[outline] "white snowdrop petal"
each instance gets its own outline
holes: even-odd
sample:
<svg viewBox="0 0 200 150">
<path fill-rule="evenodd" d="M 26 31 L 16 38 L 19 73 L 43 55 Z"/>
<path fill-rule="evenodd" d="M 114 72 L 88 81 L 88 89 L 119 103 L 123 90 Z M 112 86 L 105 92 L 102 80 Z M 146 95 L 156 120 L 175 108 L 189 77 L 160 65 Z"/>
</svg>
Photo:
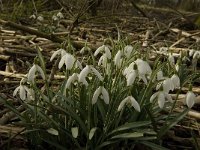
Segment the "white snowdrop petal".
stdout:
<svg viewBox="0 0 200 150">
<path fill-rule="evenodd" d="M 127 97 L 121 101 L 118 107 L 118 111 L 119 111 L 123 110 L 121 109 L 124 108 L 124 106 L 127 102 L 129 100 L 129 96 Z"/>
<path fill-rule="evenodd" d="M 103 87 L 102 86 L 102 91 L 101 91 L 103 96 L 104 102 L 107 104 L 109 104 L 109 94 L 107 90 Z"/>
<path fill-rule="evenodd" d="M 111 53 L 109 48 L 107 47 L 109 46 L 105 46 L 105 53 L 107 58 L 110 59 L 111 59 Z"/>
<path fill-rule="evenodd" d="M 94 73 L 99 79 L 101 81 L 103 81 L 103 78 L 97 69 L 95 69 L 92 65 L 91 68 Z"/>
<path fill-rule="evenodd" d="M 134 97 L 131 96 L 130 98 L 132 106 L 133 106 L 136 111 L 140 112 L 140 106 L 137 101 L 136 101 Z"/>
<path fill-rule="evenodd" d="M 92 100 L 92 104 L 95 104 L 96 103 L 101 92 L 101 87 L 100 87 L 98 88 L 97 88 L 93 95 Z"/>
<path fill-rule="evenodd" d="M 27 76 L 28 80 L 28 81 L 32 81 L 33 83 L 35 76 L 36 70 L 36 66 L 35 63 L 29 71 Z"/>
<path fill-rule="evenodd" d="M 17 92 L 20 90 L 20 86 L 22 85 L 18 86 L 15 90 L 14 89 L 13 96 L 16 96 Z"/>
<path fill-rule="evenodd" d="M 90 72 L 90 68 L 87 64 L 84 69 L 83 67 L 83 69 L 80 73 L 78 77 L 79 82 L 83 82 L 87 76 Z"/>
<path fill-rule="evenodd" d="M 131 86 L 134 82 L 137 76 L 137 74 L 135 70 L 131 71 L 127 76 L 127 86 Z"/>
<path fill-rule="evenodd" d="M 47 132 L 53 135 L 57 135 L 55 136 L 59 135 L 59 134 L 57 130 L 53 128 L 50 128 L 46 130 Z"/>
<path fill-rule="evenodd" d="M 127 45 L 126 47 L 125 45 L 124 51 L 124 55 L 128 58 L 129 58 L 133 50 L 133 47 L 131 45 Z"/>
<path fill-rule="evenodd" d="M 143 81 L 147 86 L 147 82 L 148 83 L 146 78 L 145 75 L 140 75 L 139 73 L 139 78 L 143 80 Z"/>
<path fill-rule="evenodd" d="M 103 45 L 98 48 L 97 49 L 94 54 L 94 56 L 97 56 L 104 48 L 105 50 L 105 45 Z"/>
<path fill-rule="evenodd" d="M 73 73 L 68 79 L 66 84 L 65 87 L 67 89 L 70 87 L 71 83 L 75 83 L 73 82 L 78 79 L 78 77 L 77 73 Z"/>
<path fill-rule="evenodd" d="M 163 92 L 159 92 L 158 97 L 158 104 L 161 109 L 164 107 L 165 101 L 165 96 Z"/>
<path fill-rule="evenodd" d="M 63 56 L 60 61 L 58 67 L 60 69 L 61 69 L 65 62 L 66 56 Z"/>
<path fill-rule="evenodd" d="M 95 127 L 91 129 L 89 133 L 89 139 L 90 141 L 93 137 L 97 129 L 97 127 Z"/>
<path fill-rule="evenodd" d="M 61 53 L 61 50 L 58 50 L 54 52 L 51 57 L 50 60 L 51 61 L 58 55 Z"/>
<path fill-rule="evenodd" d="M 192 91 L 188 91 L 186 95 L 186 103 L 189 108 L 192 108 L 196 100 L 196 96 L 195 95 Z"/>
<path fill-rule="evenodd" d="M 67 53 L 66 56 L 65 61 L 66 69 L 71 70 L 74 64 L 75 60 L 74 56 L 72 56 L 72 55 Z"/>
<path fill-rule="evenodd" d="M 115 56 L 114 59 L 114 64 L 118 67 L 120 67 L 120 61 L 122 53 L 120 49 Z"/>
<path fill-rule="evenodd" d="M 163 82 L 163 89 L 167 94 L 170 90 L 173 91 L 174 89 L 174 85 L 171 79 L 170 78 L 166 78 Z"/>
<path fill-rule="evenodd" d="M 72 136 L 75 138 L 79 137 L 78 136 L 78 131 L 79 133 L 78 127 L 73 127 L 71 128 Z"/>
<path fill-rule="evenodd" d="M 26 98 L 26 92 L 23 84 L 22 86 L 21 84 L 20 89 L 20 98 L 23 100 L 27 99 Z"/>
<path fill-rule="evenodd" d="M 150 98 L 150 102 L 152 103 L 154 99 L 158 96 L 159 92 L 157 92 L 153 94 Z"/>
<path fill-rule="evenodd" d="M 36 64 L 36 68 L 37 70 L 40 74 L 43 79 L 44 80 L 45 80 L 45 76 L 43 71 L 41 67 L 37 65 Z"/>
<path fill-rule="evenodd" d="M 189 55 L 190 57 L 193 56 L 193 55 L 195 51 L 192 49 L 193 50 L 189 50 Z"/>
<path fill-rule="evenodd" d="M 101 66 L 103 59 L 104 56 L 102 55 L 99 60 L 98 62 L 98 66 Z"/>
<path fill-rule="evenodd" d="M 174 88 L 179 88 L 180 86 L 180 81 L 179 77 L 175 74 L 171 77 L 171 79 L 174 85 Z"/>
</svg>

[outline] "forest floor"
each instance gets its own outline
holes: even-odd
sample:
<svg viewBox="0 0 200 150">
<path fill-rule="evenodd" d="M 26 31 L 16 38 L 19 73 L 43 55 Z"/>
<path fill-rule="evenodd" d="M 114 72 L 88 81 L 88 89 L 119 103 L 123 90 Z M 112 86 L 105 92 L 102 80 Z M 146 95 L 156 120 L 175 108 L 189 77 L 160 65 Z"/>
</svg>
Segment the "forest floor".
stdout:
<svg viewBox="0 0 200 150">
<path fill-rule="evenodd" d="M 193 49 L 200 50 L 200 28 L 194 25 L 191 15 L 195 13 L 186 13 L 182 15 L 173 10 L 169 11 L 164 10 L 148 9 L 148 17 L 143 17 L 135 12 L 117 13 L 117 12 L 110 15 L 103 14 L 93 17 L 89 17 L 85 19 L 73 20 L 65 19 L 60 20 L 59 24 L 55 24 L 49 25 L 48 17 L 44 17 L 44 21 L 30 20 L 27 18 L 17 21 L 17 25 L 4 19 L 0 21 L 0 94 L 14 105 L 22 113 L 24 110 L 17 98 L 13 97 L 13 91 L 19 84 L 21 78 L 24 77 L 34 60 L 34 58 L 37 54 L 35 47 L 36 44 L 41 47 L 46 60 L 48 61 L 53 51 L 57 50 L 62 42 L 68 39 L 69 35 L 72 42 L 78 53 L 86 41 L 93 50 L 102 45 L 104 39 L 110 37 L 116 40 L 119 32 L 122 38 L 128 37 L 132 44 L 139 44 L 141 51 L 151 51 L 153 60 L 159 53 L 160 49 L 169 48 L 172 52 L 177 54 L 181 52 L 186 53 Z M 200 144 L 200 121 L 200 97 L 198 97 L 199 103 L 196 103 L 187 116 L 182 122 L 176 125 L 170 131 L 164 138 L 164 145 L 172 150 L 189 149 L 195 149 L 195 141 Z M 28 143 L 21 133 L 25 130 L 20 126 L 19 120 L 13 112 L 12 112 L 1 103 L 0 104 L 0 149 L 28 149 Z M 200 82 L 196 82 L 193 91 L 198 95 L 200 92 Z M 179 97 L 179 101 L 183 101 L 187 88 L 183 89 Z M 47 69 L 51 69 L 53 64 L 51 62 L 47 62 Z M 177 111 L 185 107 L 182 103 Z M 51 30 L 55 30 L 53 36 L 50 34 Z"/>
</svg>

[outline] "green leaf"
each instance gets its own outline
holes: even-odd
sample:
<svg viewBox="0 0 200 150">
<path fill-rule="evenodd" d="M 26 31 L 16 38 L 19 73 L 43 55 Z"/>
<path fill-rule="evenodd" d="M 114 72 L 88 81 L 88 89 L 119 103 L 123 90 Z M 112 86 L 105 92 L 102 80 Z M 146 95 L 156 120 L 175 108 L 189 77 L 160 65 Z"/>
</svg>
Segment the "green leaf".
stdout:
<svg viewBox="0 0 200 150">
<path fill-rule="evenodd" d="M 167 131 L 175 125 L 181 120 L 184 119 L 182 118 L 186 116 L 184 115 L 188 115 L 187 114 L 190 109 L 186 109 L 178 115 L 176 115 L 178 116 L 173 118 L 175 119 L 173 119 L 167 124 L 163 126 L 160 130 L 158 134 L 158 138 L 160 139 Z"/>
<path fill-rule="evenodd" d="M 164 147 L 151 142 L 145 141 L 141 141 L 140 143 L 145 145 L 151 148 L 153 149 L 151 150 L 170 150 Z"/>
<path fill-rule="evenodd" d="M 135 132 L 131 133 L 125 133 L 117 135 L 112 137 L 111 139 L 115 139 L 119 138 L 122 139 L 135 138 L 143 137 L 144 134 L 140 132 Z"/>
<path fill-rule="evenodd" d="M 89 133 L 89 140 L 91 140 L 94 135 L 95 131 L 96 133 L 97 127 L 95 127 L 91 129 Z"/>
<path fill-rule="evenodd" d="M 125 130 L 127 130 L 140 127 L 147 126 L 151 124 L 151 122 L 149 121 L 138 121 L 140 122 L 135 122 L 127 123 L 121 126 L 120 126 L 114 130 L 110 133 L 107 135 L 110 135 L 117 132 Z"/>
</svg>

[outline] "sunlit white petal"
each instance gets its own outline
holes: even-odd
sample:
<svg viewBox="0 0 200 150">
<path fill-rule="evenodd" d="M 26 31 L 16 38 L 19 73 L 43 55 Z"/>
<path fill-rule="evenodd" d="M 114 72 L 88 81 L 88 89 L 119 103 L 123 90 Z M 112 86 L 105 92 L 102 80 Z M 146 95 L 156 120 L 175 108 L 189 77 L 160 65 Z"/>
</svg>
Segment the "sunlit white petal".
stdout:
<svg viewBox="0 0 200 150">
<path fill-rule="evenodd" d="M 103 91 L 101 91 L 103 96 L 104 102 L 107 104 L 109 104 L 109 94 L 107 90 L 106 90 L 103 86 L 101 90 Z"/>
<path fill-rule="evenodd" d="M 91 66 L 91 68 L 94 73 L 99 79 L 101 81 L 103 81 L 103 77 L 101 75 L 95 68 Z"/>
<path fill-rule="evenodd" d="M 192 108 L 195 103 L 196 99 L 196 97 L 195 95 L 192 91 L 188 91 L 186 95 L 186 103 L 189 108 Z"/>
<path fill-rule="evenodd" d="M 93 95 L 92 100 L 92 104 L 95 104 L 96 103 L 99 96 L 101 92 L 101 88 L 103 87 L 98 87 L 100 88 L 97 88 Z"/>
</svg>

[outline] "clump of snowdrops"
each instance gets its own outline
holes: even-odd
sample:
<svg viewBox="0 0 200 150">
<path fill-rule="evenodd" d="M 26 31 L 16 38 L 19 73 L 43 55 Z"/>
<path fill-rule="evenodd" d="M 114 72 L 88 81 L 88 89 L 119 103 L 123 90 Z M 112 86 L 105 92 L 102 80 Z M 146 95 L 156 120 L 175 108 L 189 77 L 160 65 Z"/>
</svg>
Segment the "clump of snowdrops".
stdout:
<svg viewBox="0 0 200 150">
<path fill-rule="evenodd" d="M 140 52 L 140 47 L 137 45 L 128 45 L 123 41 L 117 42 L 111 41 L 111 45 L 102 45 L 96 51 L 92 51 L 87 45 L 81 49 L 79 54 L 75 54 L 75 50 L 71 44 L 54 52 L 51 57 L 50 61 L 53 62 L 58 58 L 58 71 L 65 77 L 60 81 L 55 79 L 59 85 L 50 84 L 48 80 L 49 75 L 45 67 L 45 61 L 38 47 L 38 57 L 33 65 L 28 72 L 27 77 L 22 79 L 19 86 L 14 90 L 14 96 L 19 96 L 26 110 L 21 114 L 7 103 L 10 108 L 17 113 L 22 122 L 26 127 L 26 134 L 33 145 L 41 147 L 48 143 L 50 149 L 100 149 L 105 148 L 114 149 L 122 147 L 132 149 L 136 146 L 141 144 L 156 149 L 165 149 L 162 146 L 162 137 L 166 132 L 183 118 L 194 104 L 196 96 L 190 89 L 186 97 L 185 101 L 188 107 L 182 113 L 172 113 L 176 103 L 176 99 L 172 99 L 171 93 L 175 93 L 178 96 L 183 85 L 191 85 L 193 77 L 188 75 L 184 69 L 184 62 L 182 57 L 178 58 L 176 64 L 173 56 L 169 52 L 169 56 L 162 60 L 158 57 L 155 61 L 149 61 L 149 54 Z M 37 82 L 42 79 L 43 86 Z M 169 112 L 163 114 L 162 111 Z"/>
</svg>

